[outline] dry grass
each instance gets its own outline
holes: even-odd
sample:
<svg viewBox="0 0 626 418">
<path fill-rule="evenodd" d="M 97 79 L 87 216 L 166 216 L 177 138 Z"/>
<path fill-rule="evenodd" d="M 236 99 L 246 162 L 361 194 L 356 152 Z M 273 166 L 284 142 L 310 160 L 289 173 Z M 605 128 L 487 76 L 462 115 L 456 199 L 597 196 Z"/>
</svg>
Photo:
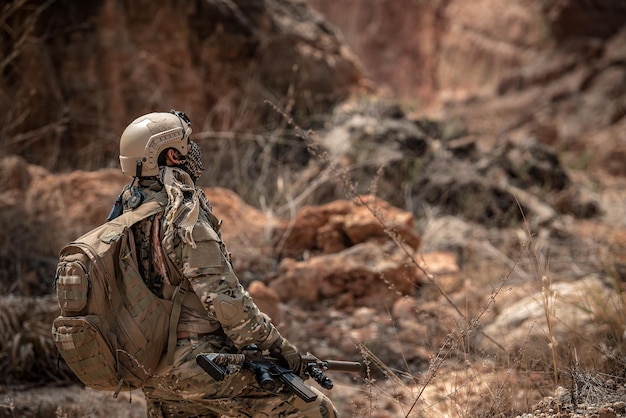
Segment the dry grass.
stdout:
<svg viewBox="0 0 626 418">
<path fill-rule="evenodd" d="M 320 169 L 292 182 L 288 177 L 288 172 L 278 170 L 278 177 L 268 168 L 259 183 L 250 187 L 248 201 L 261 184 L 273 184 L 273 195 L 266 186 L 257 197 L 261 207 L 274 213 L 293 214 L 305 203 L 315 189 L 330 179 L 341 182 L 347 197 L 359 200 L 378 220 L 389 236 L 427 278 L 432 295 L 448 307 L 455 317 L 455 325 L 448 329 L 441 345 L 435 348 L 427 368 L 415 369 L 406 364 L 403 370 L 393 369 L 377 356 L 377 349 L 361 341 L 357 344 L 368 372 L 359 383 L 343 383 L 341 392 L 335 398 L 345 415 L 356 417 L 507 417 L 527 411 L 543 397 L 553 395 L 558 387 L 568 387 L 572 403 L 600 402 L 611 397 L 616 391 L 605 384 L 608 379 L 623 385 L 626 356 L 623 350 L 626 310 L 617 267 L 619 254 L 603 253 L 602 261 L 614 284 L 614 292 L 608 301 L 601 294 L 588 293 L 586 304 L 579 308 L 590 312 L 603 339 L 589 342 L 587 336 L 573 333 L 571 341 L 557 340 L 555 329 L 558 325 L 560 296 L 555 291 L 555 275 L 550 270 L 550 256 L 527 223 L 515 250 L 494 247 L 486 239 L 482 253 L 476 252 L 462 273 L 473 286 L 463 299 L 447 294 L 436 275 L 432 274 L 414 257 L 394 231 L 386 226 L 385 220 L 368 198 L 357 193 L 348 170 L 339 169 L 316 144 L 314 134 L 294 126 L 294 132 L 304 140 L 312 156 L 320 161 Z M 482 334 L 485 322 L 500 309 L 498 302 L 530 279 L 541 292 L 541 304 L 547 327 L 539 343 L 548 347 L 549 356 L 540 358 L 535 355 L 537 342 L 529 337 L 518 350 L 509 353 L 503 346 L 498 355 L 484 353 L 476 344 L 476 336 Z M 281 143 L 277 138 L 249 137 L 265 148 L 263 160 Z M 22 332 L 22 337 L 12 339 L 11 352 L 28 353 L 27 342 L 33 339 Z M 4 326 L 12 336 L 19 332 L 10 327 L 12 315 L 5 315 Z M 587 352 L 581 353 L 573 348 L 580 341 L 589 343 Z M 437 226 L 442 217 L 433 212 L 431 219 L 425 221 Z M 499 267 L 495 270 L 493 260 L 480 258 L 483 253 L 491 254 Z M 371 180 L 370 191 L 375 195 L 378 178 Z M 17 371 L 29 359 L 25 358 L 13 366 Z M 253 157 L 246 154 L 240 164 Z M 267 193 L 269 197 L 262 202 L 260 196 Z M 492 338 L 494 345 L 501 345 L 497 338 Z M 43 353 L 50 351 L 43 345 Z M 286 113 L 276 108 L 286 117 Z"/>
<path fill-rule="evenodd" d="M 558 321 L 557 302 L 559 295 L 553 288 L 553 277 L 550 271 L 550 258 L 534 239 L 535 235 L 520 205 L 527 240 L 520 245 L 518 256 L 490 293 L 474 312 L 473 316 L 468 315 L 465 308 L 457 305 L 438 283 L 436 276 L 426 271 L 407 249 L 394 231 L 387 227 L 384 219 L 365 197 L 357 193 L 347 170 L 338 170 L 328 156 L 316 144 L 313 131 L 304 132 L 284 111 L 273 105 L 276 111 L 282 114 L 298 135 L 307 142 L 309 151 L 327 167 L 343 183 L 347 197 L 357 200 L 371 211 L 392 240 L 402 249 L 416 267 L 422 271 L 441 297 L 458 315 L 457 327 L 449 332 L 445 342 L 431 359 L 429 369 L 416 375 L 408 369 L 401 373 L 390 368 L 376 356 L 375 352 L 362 343 L 357 344 L 367 368 L 363 392 L 367 401 L 362 403 L 360 412 L 352 416 L 378 417 L 380 405 L 393 400 L 397 415 L 405 417 L 503 417 L 527 411 L 542 397 L 550 396 L 569 379 L 571 386 L 577 388 L 577 393 L 587 393 L 586 402 L 609 402 L 614 391 L 603 389 L 605 379 L 596 379 L 612 361 L 623 369 L 626 365 L 623 340 L 626 328 L 623 323 L 626 313 L 623 294 L 618 291 L 616 297 L 611 299 L 615 309 L 604 315 L 607 310 L 597 309 L 594 318 L 599 327 L 605 328 L 610 336 L 608 349 L 606 340 L 595 344 L 597 358 L 591 361 L 599 367 L 586 371 L 571 368 L 569 373 L 562 373 L 568 360 L 557 347 L 567 345 L 567 341 L 556 341 L 555 330 Z M 480 332 L 482 317 L 493 308 L 499 295 L 512 289 L 506 288 L 519 266 L 524 272 L 531 271 L 541 290 L 541 300 L 547 328 L 545 343 L 550 351 L 550 361 L 538 364 L 525 354 L 525 346 L 515 353 L 505 353 L 500 360 L 482 356 L 471 344 L 470 334 Z M 372 375 L 373 368 L 381 371 L 385 382 L 378 382 Z M 593 301 L 594 295 L 589 293 L 589 305 L 599 306 L 607 301 Z M 623 384 L 625 376 L 604 375 Z M 375 195 L 377 180 L 375 177 L 369 190 Z M 526 255 L 530 266 L 520 266 L 520 262 Z"/>
</svg>

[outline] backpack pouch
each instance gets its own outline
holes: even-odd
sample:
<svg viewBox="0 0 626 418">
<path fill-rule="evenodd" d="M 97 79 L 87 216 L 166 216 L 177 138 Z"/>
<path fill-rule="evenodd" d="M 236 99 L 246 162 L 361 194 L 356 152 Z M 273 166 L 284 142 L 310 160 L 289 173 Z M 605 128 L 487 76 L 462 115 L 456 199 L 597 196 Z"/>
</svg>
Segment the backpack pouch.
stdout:
<svg viewBox="0 0 626 418">
<path fill-rule="evenodd" d="M 89 273 L 86 267 L 88 261 L 86 256 L 77 255 L 76 257 L 72 257 L 62 261 L 57 265 L 56 280 L 56 288 L 59 307 L 65 312 L 79 313 L 86 307 L 88 299 L 89 285 Z"/>
<path fill-rule="evenodd" d="M 93 315 L 75 317 L 58 317 L 53 321 L 52 333 L 54 341 L 60 353 L 68 365 L 80 380 L 87 386 L 95 389 L 110 390 L 115 390 L 120 380 L 116 370 L 117 363 L 113 348 L 101 332 L 100 317 Z"/>
</svg>

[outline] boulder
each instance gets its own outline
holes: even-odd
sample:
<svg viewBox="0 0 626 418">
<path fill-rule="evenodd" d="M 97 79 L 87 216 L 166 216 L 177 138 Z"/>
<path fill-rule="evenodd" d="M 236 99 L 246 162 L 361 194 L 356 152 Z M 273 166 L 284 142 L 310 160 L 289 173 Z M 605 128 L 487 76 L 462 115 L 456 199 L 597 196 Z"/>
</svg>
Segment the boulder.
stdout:
<svg viewBox="0 0 626 418">
<path fill-rule="evenodd" d="M 383 200 L 374 196 L 360 196 L 351 201 L 341 199 L 323 205 L 303 207 L 292 220 L 276 222 L 273 233 L 276 254 L 280 257 L 287 257 L 302 259 L 312 254 L 330 254 L 370 240 L 385 241 L 394 238 L 403 243 L 412 251 L 419 247 L 420 239 L 414 225 L 414 217 L 411 213 L 394 206 Z"/>
<path fill-rule="evenodd" d="M 403 295 L 414 295 L 424 278 L 412 261 L 418 256 L 413 252 L 408 255 L 391 242 L 380 243 L 369 241 L 348 248 L 338 253 L 317 255 L 301 262 L 287 257 L 280 263 L 277 277 L 270 281 L 269 286 L 277 292 L 281 301 L 296 300 L 310 304 L 316 304 L 327 300 L 338 307 L 350 309 L 356 306 L 367 306 L 378 307 L 391 306 L 394 300 Z"/>
<path fill-rule="evenodd" d="M 619 296 L 599 278 L 594 276 L 588 276 L 574 281 L 551 283 L 546 279 L 543 283 L 543 289 L 514 301 L 502 307 L 494 320 L 481 329 L 489 338 L 476 337 L 480 349 L 492 354 L 502 354 L 502 348 L 513 357 L 523 353 L 524 357 L 537 364 L 552 364 L 552 349 L 557 353 L 557 358 L 578 358 L 582 361 L 591 361 L 598 352 L 597 341 L 620 341 L 624 332 L 622 319 L 623 311 Z M 497 341 L 500 347 L 495 346 L 492 341 Z"/>
<path fill-rule="evenodd" d="M 277 294 L 274 290 L 269 288 L 262 282 L 258 280 L 254 280 L 249 285 L 247 290 L 261 312 L 267 314 L 275 325 L 280 325 L 283 317 L 283 312 L 279 302 L 279 298 Z"/>
</svg>

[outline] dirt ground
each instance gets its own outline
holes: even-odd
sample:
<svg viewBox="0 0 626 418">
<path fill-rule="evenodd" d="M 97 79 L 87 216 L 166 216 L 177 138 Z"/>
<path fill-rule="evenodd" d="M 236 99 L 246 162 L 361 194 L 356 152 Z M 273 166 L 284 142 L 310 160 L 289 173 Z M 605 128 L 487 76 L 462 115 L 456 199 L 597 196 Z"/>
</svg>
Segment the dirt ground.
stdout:
<svg viewBox="0 0 626 418">
<path fill-rule="evenodd" d="M 52 417 L 65 418 L 92 417 L 141 418 L 146 416 L 145 409 L 145 401 L 141 391 L 123 392 L 115 399 L 111 393 L 91 390 L 78 385 L 56 387 L 51 386 L 33 388 L 19 387 L 0 387 L 0 417 L 48 418 Z"/>
</svg>

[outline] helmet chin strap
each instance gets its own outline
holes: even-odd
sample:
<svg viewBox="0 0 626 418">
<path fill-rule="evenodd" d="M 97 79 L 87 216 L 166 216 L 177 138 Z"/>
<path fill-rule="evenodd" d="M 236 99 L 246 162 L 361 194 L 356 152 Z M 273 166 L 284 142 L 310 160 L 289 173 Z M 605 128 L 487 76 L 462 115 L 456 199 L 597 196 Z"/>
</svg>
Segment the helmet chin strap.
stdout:
<svg viewBox="0 0 626 418">
<path fill-rule="evenodd" d="M 137 160 L 136 164 L 135 177 L 141 177 L 142 169 L 142 162 L 139 160 Z"/>
</svg>

